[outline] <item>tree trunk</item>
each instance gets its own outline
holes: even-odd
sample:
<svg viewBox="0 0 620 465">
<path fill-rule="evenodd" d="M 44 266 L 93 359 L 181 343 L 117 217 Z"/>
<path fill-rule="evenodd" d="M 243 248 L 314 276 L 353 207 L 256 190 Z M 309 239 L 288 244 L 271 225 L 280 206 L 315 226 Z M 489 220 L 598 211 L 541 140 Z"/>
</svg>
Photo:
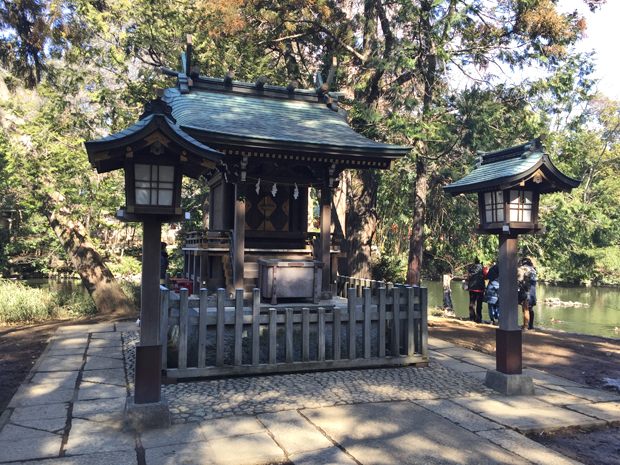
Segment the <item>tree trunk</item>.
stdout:
<svg viewBox="0 0 620 465">
<path fill-rule="evenodd" d="M 421 140 L 417 143 L 419 147 L 416 165 L 416 186 L 413 224 L 410 239 L 410 247 L 406 282 L 410 285 L 420 285 L 424 245 L 424 233 L 427 187 L 427 174 L 426 159 L 428 148 L 425 142 Z M 421 14 L 422 48 L 425 53 L 424 59 L 420 61 L 420 70 L 424 83 L 424 90 L 422 120 L 423 124 L 427 125 L 432 114 L 432 107 L 437 65 L 436 59 L 437 47 L 434 39 L 431 21 L 432 0 L 421 0 Z"/>
<path fill-rule="evenodd" d="M 377 183 L 372 170 L 350 171 L 348 178 L 348 210 L 346 218 L 346 239 L 345 246 L 347 258 L 347 271 L 349 276 L 368 279 L 372 278 L 371 255 L 372 240 L 377 224 L 376 204 L 377 196 Z"/>
<path fill-rule="evenodd" d="M 48 197 L 45 213 L 51 226 L 94 302 L 100 314 L 123 313 L 132 313 L 136 310 L 124 293 L 96 249 L 83 225 L 77 221 L 70 219 L 66 208 L 56 208 L 64 199 L 62 195 L 57 192 Z"/>
<path fill-rule="evenodd" d="M 409 285 L 420 285 L 421 277 L 423 254 L 425 238 L 424 232 L 427 186 L 427 171 L 425 161 L 419 158 L 416 164 L 416 186 L 414 210 L 412 229 L 410 239 L 410 245 L 406 283 Z"/>
</svg>

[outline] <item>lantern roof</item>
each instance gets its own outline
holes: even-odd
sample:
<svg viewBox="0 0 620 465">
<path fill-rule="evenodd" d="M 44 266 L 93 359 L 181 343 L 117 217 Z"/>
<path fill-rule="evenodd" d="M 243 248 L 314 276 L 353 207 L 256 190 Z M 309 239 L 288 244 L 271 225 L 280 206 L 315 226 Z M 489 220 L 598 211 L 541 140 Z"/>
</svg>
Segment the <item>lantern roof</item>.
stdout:
<svg viewBox="0 0 620 465">
<path fill-rule="evenodd" d="M 444 191 L 454 195 L 478 192 L 503 190 L 518 186 L 524 186 L 526 182 L 532 181 L 532 187 L 542 193 L 549 193 L 561 191 L 568 192 L 580 185 L 581 181 L 565 175 L 553 164 L 548 154 L 544 152 L 543 141 L 546 136 L 542 136 L 524 144 L 492 152 L 479 152 L 474 169 L 467 175 L 455 183 L 443 187 Z"/>
<path fill-rule="evenodd" d="M 84 143 L 91 165 L 96 168 L 99 173 L 103 173 L 124 168 L 126 158 L 133 158 L 135 153 L 149 150 L 154 159 L 159 153 L 168 152 L 179 156 L 183 174 L 193 178 L 198 178 L 205 171 L 213 168 L 223 158 L 223 154 L 197 141 L 176 126 L 171 108 L 159 97 L 145 105 L 145 110 L 137 123 L 121 131 L 98 140 L 88 141 Z"/>
</svg>

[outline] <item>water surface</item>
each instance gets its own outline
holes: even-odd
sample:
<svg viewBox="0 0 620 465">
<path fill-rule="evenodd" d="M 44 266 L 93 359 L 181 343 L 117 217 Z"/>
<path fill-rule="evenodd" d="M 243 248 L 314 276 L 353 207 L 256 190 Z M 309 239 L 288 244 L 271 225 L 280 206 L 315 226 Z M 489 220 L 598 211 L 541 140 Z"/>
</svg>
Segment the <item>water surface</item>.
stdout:
<svg viewBox="0 0 620 465">
<path fill-rule="evenodd" d="M 538 305 L 534 307 L 535 315 L 534 323 L 535 327 L 611 337 L 620 338 L 620 331 L 615 331 L 614 328 L 620 328 L 620 289 L 607 287 L 561 286 L 538 284 L 537 289 L 537 297 Z M 453 303 L 455 312 L 458 317 L 468 317 L 469 293 L 461 289 L 461 281 L 453 281 L 451 286 Z M 443 295 L 442 283 L 438 281 L 423 281 L 422 285 L 428 288 L 429 296 L 428 300 L 429 312 L 436 307 L 441 307 Z M 589 307 L 566 307 L 548 306 L 543 303 L 545 298 L 556 297 L 565 302 L 573 301 L 589 304 Z M 489 320 L 487 304 L 485 303 L 482 310 L 483 319 Z M 522 314 L 519 310 L 520 325 L 522 321 Z"/>
</svg>

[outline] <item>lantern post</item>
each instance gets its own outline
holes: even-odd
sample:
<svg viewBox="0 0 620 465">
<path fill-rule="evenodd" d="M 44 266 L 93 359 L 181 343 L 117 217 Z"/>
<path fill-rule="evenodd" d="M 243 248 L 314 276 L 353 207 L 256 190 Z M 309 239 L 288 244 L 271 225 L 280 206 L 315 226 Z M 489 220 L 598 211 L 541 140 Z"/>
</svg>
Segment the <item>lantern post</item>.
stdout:
<svg viewBox="0 0 620 465">
<path fill-rule="evenodd" d="M 136 349 L 135 376 L 135 396 L 128 399 L 125 415 L 125 425 L 131 429 L 141 429 L 165 426 L 170 423 L 167 404 L 161 393 L 162 372 L 167 368 L 162 365 L 162 334 L 160 328 L 160 252 L 162 223 L 178 222 L 185 219 L 185 213 L 181 207 L 181 193 L 183 174 L 197 179 L 208 170 L 212 170 L 224 155 L 189 137 L 176 126 L 171 107 L 164 101 L 164 91 L 158 91 L 157 99 L 147 103 L 138 123 L 118 133 L 99 140 L 86 142 L 85 146 L 92 166 L 100 173 L 124 169 L 126 205 L 118 210 L 117 217 L 121 222 L 143 222 L 143 239 L 140 326 L 140 342 Z"/>
<path fill-rule="evenodd" d="M 486 385 L 507 395 L 534 394 L 532 378 L 522 374 L 522 331 L 519 324 L 517 277 L 518 238 L 519 234 L 543 234 L 545 230 L 538 220 L 538 207 L 541 194 L 562 191 L 568 192 L 579 185 L 581 181 L 564 175 L 553 164 L 541 145 L 546 136 L 542 135 L 528 143 L 494 152 L 480 153 L 473 171 L 462 179 L 442 189 L 453 195 L 478 193 L 479 223 L 473 232 L 480 234 L 497 234 L 499 238 L 498 265 L 499 269 L 499 326 L 496 330 L 496 370 L 487 372 Z"/>
</svg>

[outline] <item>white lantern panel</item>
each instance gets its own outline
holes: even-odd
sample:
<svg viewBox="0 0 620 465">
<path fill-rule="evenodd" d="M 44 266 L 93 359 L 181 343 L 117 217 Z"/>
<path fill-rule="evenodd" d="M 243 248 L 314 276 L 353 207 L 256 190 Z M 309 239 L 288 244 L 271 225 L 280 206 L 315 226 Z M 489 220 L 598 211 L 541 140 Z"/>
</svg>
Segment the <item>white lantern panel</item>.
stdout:
<svg viewBox="0 0 620 465">
<path fill-rule="evenodd" d="M 172 166 L 160 166 L 159 175 L 159 182 L 173 183 L 174 179 L 174 167 Z"/>
<path fill-rule="evenodd" d="M 492 211 L 490 210 L 486 210 L 485 219 L 486 223 L 490 223 L 493 222 L 493 218 Z"/>
<path fill-rule="evenodd" d="M 504 211 L 503 196 L 501 190 L 496 192 L 488 192 L 484 194 L 485 214 L 485 222 L 488 223 L 499 222 L 503 222 L 504 215 Z"/>
<path fill-rule="evenodd" d="M 135 188 L 136 198 L 136 204 L 139 205 L 146 205 L 150 204 L 150 190 L 148 189 L 141 189 L 137 188 L 136 190 Z"/>
<path fill-rule="evenodd" d="M 142 164 L 135 164 L 135 183 L 136 205 L 173 206 L 174 190 L 175 166 L 166 166 Z"/>
<path fill-rule="evenodd" d="M 143 181 L 150 181 L 151 179 L 150 175 L 151 173 L 151 165 L 140 164 L 136 164 L 135 167 L 135 180 L 138 181 L 138 180 Z"/>
<path fill-rule="evenodd" d="M 159 190 L 159 202 L 158 204 L 162 206 L 172 206 L 173 196 L 173 191 L 171 190 Z"/>
<path fill-rule="evenodd" d="M 532 223 L 532 218 L 533 196 L 533 191 L 510 190 L 509 219 L 512 222 L 521 222 Z"/>
</svg>

